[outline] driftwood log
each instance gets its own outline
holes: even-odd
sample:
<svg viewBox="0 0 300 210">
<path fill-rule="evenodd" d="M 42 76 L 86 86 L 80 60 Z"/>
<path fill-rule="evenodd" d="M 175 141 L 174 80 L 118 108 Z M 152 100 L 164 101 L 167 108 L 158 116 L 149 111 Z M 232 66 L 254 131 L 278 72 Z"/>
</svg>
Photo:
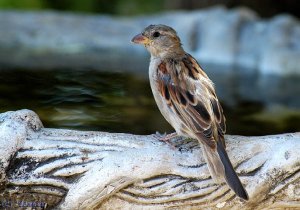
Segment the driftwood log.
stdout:
<svg viewBox="0 0 300 210">
<path fill-rule="evenodd" d="M 277 209 L 290 208 L 300 209 L 300 133 L 255 137 L 234 136 L 226 135 L 228 154 L 250 196 L 250 202 L 244 202 L 237 198 L 234 194 L 225 184 L 217 185 L 212 181 L 198 145 L 195 140 L 178 138 L 172 141 L 175 149 L 169 145 L 159 141 L 151 135 L 147 136 L 98 132 L 87 132 L 71 130 L 44 128 L 38 116 L 30 110 L 0 113 L 0 208 L 4 208 L 67 209 L 172 209 Z"/>
</svg>

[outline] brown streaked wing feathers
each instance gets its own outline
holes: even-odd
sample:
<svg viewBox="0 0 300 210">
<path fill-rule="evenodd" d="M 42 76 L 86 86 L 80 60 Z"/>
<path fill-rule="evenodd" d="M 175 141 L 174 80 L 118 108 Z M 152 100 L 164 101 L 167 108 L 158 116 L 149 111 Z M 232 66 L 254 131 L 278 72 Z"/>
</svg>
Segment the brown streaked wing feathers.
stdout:
<svg viewBox="0 0 300 210">
<path fill-rule="evenodd" d="M 203 71 L 201 67 L 198 63 L 190 54 L 185 54 L 187 55 L 186 57 L 182 59 L 183 64 L 185 65 L 188 70 L 188 73 L 192 78 L 197 79 L 200 77 L 198 76 L 204 76 L 202 77 L 208 78 L 207 74 Z"/>
<path fill-rule="evenodd" d="M 223 110 L 217 98 L 211 98 L 211 102 L 212 108 L 213 111 L 215 116 L 216 122 L 217 127 L 218 135 L 220 138 L 223 144 L 224 148 L 226 148 L 224 137 L 226 130 L 225 118 L 223 112 Z"/>
<path fill-rule="evenodd" d="M 173 67 L 163 62 L 158 66 L 157 73 L 157 80 L 160 93 L 166 100 L 169 107 L 178 116 L 185 125 L 191 129 L 198 138 L 205 143 L 211 148 L 214 149 L 216 146 L 216 142 L 215 142 L 212 128 L 213 124 L 211 117 L 207 109 L 203 103 L 195 97 L 191 91 L 184 89 L 185 85 L 182 87 L 174 85 L 173 79 L 176 75 L 176 70 L 168 69 Z M 192 74 L 195 75 L 194 79 L 204 75 L 207 77 L 205 73 L 198 72 L 200 67 L 198 65 L 195 60 L 191 60 L 191 57 L 188 57 L 183 60 L 184 66 L 189 69 L 193 68 Z M 211 102 L 214 110 L 214 114 L 217 115 L 221 122 L 223 121 L 221 115 L 223 116 L 221 109 L 217 100 Z M 220 134 L 224 135 L 223 132 L 222 126 L 218 126 L 220 127 Z M 177 81 L 179 78 L 177 76 Z M 178 84 L 180 84 L 180 80 Z"/>
</svg>

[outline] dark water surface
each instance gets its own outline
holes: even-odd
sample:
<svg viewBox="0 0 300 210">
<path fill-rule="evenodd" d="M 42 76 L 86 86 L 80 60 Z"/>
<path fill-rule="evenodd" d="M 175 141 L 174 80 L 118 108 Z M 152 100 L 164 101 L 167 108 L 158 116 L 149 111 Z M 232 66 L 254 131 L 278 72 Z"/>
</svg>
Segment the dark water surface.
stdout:
<svg viewBox="0 0 300 210">
<path fill-rule="evenodd" d="M 47 71 L 11 70 L 0 70 L 0 98 L 1 112 L 26 108 L 35 111 L 40 117 L 45 127 L 65 128 L 85 130 L 92 130 L 141 134 L 150 134 L 156 131 L 169 132 L 173 129 L 168 125 L 159 112 L 154 101 L 147 79 L 122 73 L 106 73 L 88 70 L 59 70 Z M 217 71 L 208 74 L 216 84 L 217 92 L 222 103 L 227 120 L 227 133 L 246 135 L 261 135 L 300 131 L 300 78 L 294 77 L 279 78 L 275 77 L 260 78 L 256 75 L 236 76 L 238 74 L 220 76 Z"/>
</svg>

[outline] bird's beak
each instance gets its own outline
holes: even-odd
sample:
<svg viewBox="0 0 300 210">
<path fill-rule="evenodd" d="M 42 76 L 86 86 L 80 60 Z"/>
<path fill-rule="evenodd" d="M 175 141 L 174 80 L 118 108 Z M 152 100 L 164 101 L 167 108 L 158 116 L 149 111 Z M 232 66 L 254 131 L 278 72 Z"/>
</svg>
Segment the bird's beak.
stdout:
<svg viewBox="0 0 300 210">
<path fill-rule="evenodd" d="M 132 43 L 139 44 L 145 44 L 143 45 L 149 44 L 150 40 L 145 36 L 141 34 L 137 34 L 139 35 L 134 36 L 131 41 Z"/>
</svg>

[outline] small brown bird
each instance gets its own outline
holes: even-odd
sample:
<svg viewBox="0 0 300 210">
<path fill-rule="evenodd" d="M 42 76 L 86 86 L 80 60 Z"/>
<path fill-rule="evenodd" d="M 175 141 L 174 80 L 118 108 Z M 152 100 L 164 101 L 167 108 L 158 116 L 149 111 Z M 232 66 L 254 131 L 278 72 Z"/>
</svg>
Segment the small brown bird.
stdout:
<svg viewBox="0 0 300 210">
<path fill-rule="evenodd" d="M 225 180 L 231 189 L 241 198 L 245 200 L 249 199 L 247 193 L 234 170 L 225 149 L 225 142 L 224 137 L 226 126 L 222 108 L 216 95 L 213 83 L 192 56 L 185 52 L 182 47 L 180 39 L 174 29 L 165 25 L 150 25 L 144 29 L 142 33 L 135 36 L 132 40 L 133 43 L 144 45 L 151 55 L 149 71 L 150 83 L 154 97 L 159 109 L 164 117 L 172 126 L 177 133 L 167 135 L 163 140 L 167 140 L 177 135 L 188 137 L 196 139 L 201 143 L 204 156 L 213 179 L 217 182 Z"/>
</svg>

